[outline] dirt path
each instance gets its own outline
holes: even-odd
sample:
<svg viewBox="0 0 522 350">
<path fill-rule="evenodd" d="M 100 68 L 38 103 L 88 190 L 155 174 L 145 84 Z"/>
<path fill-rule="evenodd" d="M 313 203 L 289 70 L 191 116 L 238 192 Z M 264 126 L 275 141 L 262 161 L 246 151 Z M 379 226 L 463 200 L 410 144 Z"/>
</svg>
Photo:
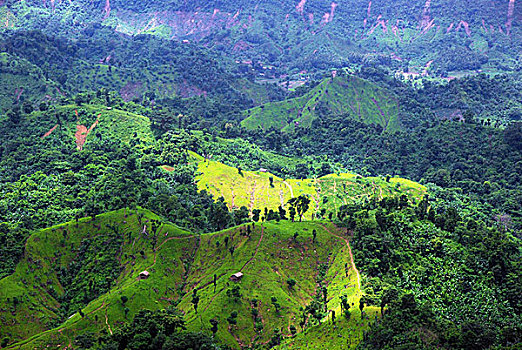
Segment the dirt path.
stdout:
<svg viewBox="0 0 522 350">
<path fill-rule="evenodd" d="M 241 272 L 257 255 L 260 244 L 261 243 L 264 236 L 264 226 L 261 225 L 261 235 L 256 247 L 256 250 L 254 254 L 243 266 L 240 270 Z"/>
<path fill-rule="evenodd" d="M 294 198 L 294 195 L 293 190 L 289 183 L 287 181 L 283 181 L 287 187 L 288 187 L 291 194 L 291 197 Z"/>
<path fill-rule="evenodd" d="M 111 328 L 108 322 L 108 304 L 107 307 L 105 311 L 105 321 L 108 328 L 110 334 L 113 335 L 112 329 Z"/>
<path fill-rule="evenodd" d="M 356 273 L 357 277 L 357 282 L 358 288 L 360 291 L 361 287 L 360 278 L 360 274 L 355 265 L 352 251 L 348 239 L 347 239 L 332 232 L 331 232 L 325 225 L 321 224 L 319 225 L 329 233 L 334 236 L 345 241 L 349 252 L 351 264 L 353 269 Z"/>
<path fill-rule="evenodd" d="M 40 138 L 43 139 L 51 135 L 51 134 L 58 126 L 58 124 L 57 124 L 53 127 Z"/>
</svg>

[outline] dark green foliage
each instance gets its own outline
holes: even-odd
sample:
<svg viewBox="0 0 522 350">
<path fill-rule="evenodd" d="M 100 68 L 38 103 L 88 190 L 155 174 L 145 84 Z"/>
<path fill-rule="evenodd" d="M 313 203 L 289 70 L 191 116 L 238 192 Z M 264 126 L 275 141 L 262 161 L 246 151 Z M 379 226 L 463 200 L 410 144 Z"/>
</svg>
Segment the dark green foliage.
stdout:
<svg viewBox="0 0 522 350">
<path fill-rule="evenodd" d="M 38 229 L 84 216 L 94 217 L 104 211 L 139 205 L 150 208 L 179 225 L 202 231 L 214 231 L 249 220 L 243 209 L 237 215 L 231 214 L 222 199 L 215 202 L 206 192 L 199 192 L 193 181 L 195 166 L 188 163 L 186 148 L 190 136 L 185 133 L 166 133 L 160 140 L 146 139 L 121 140 L 121 134 L 114 130 L 93 129 L 100 134 L 88 138 L 84 150 L 79 152 L 69 134 L 69 128 L 75 128 L 72 120 L 55 130 L 48 138 L 42 139 L 41 135 L 55 125 L 55 115 L 61 115 L 63 121 L 73 118 L 77 108 L 79 116 L 90 122 L 95 118 L 88 111 L 104 106 L 80 108 L 60 107 L 25 118 L 15 126 L 8 120 L 0 117 L 0 132 L 3 136 L 0 148 L 0 176 L 0 218 L 6 222 L 0 224 L 0 242 L 4 243 L 4 247 L 0 252 L 0 277 L 10 272 L 22 252 L 23 242 L 29 230 Z M 176 169 L 171 176 L 157 167 L 162 164 L 176 164 Z M 105 126 L 109 126 L 110 112 L 105 112 L 109 115 Z"/>
<path fill-rule="evenodd" d="M 173 309 L 155 311 L 143 310 L 137 313 L 132 322 L 125 325 L 115 330 L 112 335 L 103 337 L 99 341 L 101 345 L 96 349 L 133 349 L 137 350 L 148 349 L 160 349 L 179 350 L 192 348 L 193 349 L 217 349 L 217 347 L 208 336 L 201 333 L 194 333 L 185 331 L 184 321 L 180 312 Z"/>
<path fill-rule="evenodd" d="M 232 311 L 230 315 L 227 319 L 228 323 L 231 325 L 235 325 L 237 324 L 237 320 L 238 312 L 236 311 Z"/>
<path fill-rule="evenodd" d="M 227 289 L 226 294 L 227 296 L 235 302 L 240 302 L 242 296 L 241 292 L 241 288 L 239 286 L 235 285 Z"/>
<path fill-rule="evenodd" d="M 292 208 L 294 209 L 293 213 L 295 213 L 299 216 L 300 222 L 302 219 L 302 217 L 307 211 L 309 209 L 310 199 L 308 196 L 304 195 L 300 195 L 299 197 L 295 197 L 289 200 L 288 203 L 290 206 L 291 219 L 293 222 Z"/>
<path fill-rule="evenodd" d="M 212 319 L 209 321 L 212 327 L 211 326 L 211 330 L 214 336 L 215 336 L 218 330 L 218 327 L 219 323 L 216 319 Z"/>
<path fill-rule="evenodd" d="M 374 326 L 361 345 L 365 349 L 394 348 L 405 342 L 416 348 L 487 348 L 492 345 L 506 345 L 513 340 L 511 330 L 504 335 L 504 330 L 520 322 L 520 295 L 522 290 L 513 283 L 512 277 L 521 275 L 519 240 L 501 228 L 495 227 L 495 221 L 485 216 L 475 207 L 457 207 L 459 211 L 466 210 L 466 217 L 460 215 L 454 206 L 459 202 L 454 198 L 451 202 L 432 191 L 432 210 L 439 213 L 431 216 L 432 222 L 425 216 L 425 203 L 419 203 L 420 210 L 401 209 L 397 206 L 382 206 L 383 202 L 370 204 L 365 208 L 360 207 L 344 218 L 344 223 L 354 229 L 353 247 L 356 263 L 361 270 L 368 274 L 368 282 L 365 288 L 367 296 L 362 297 L 359 306 L 362 312 L 365 303 L 379 304 L 384 313 L 384 321 Z M 426 334 L 432 334 L 427 341 Z"/>
</svg>

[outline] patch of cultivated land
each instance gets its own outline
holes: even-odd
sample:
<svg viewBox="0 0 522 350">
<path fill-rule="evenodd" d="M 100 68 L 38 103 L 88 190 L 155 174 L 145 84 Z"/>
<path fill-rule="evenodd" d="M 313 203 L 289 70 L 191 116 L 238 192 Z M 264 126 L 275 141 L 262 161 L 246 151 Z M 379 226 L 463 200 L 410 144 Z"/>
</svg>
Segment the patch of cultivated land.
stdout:
<svg viewBox="0 0 522 350">
<path fill-rule="evenodd" d="M 373 83 L 357 77 L 348 75 L 344 75 L 326 79 L 303 96 L 278 102 L 268 103 L 248 110 L 243 113 L 245 118 L 240 124 L 248 129 L 255 129 L 259 127 L 266 129 L 273 128 L 288 131 L 293 129 L 298 125 L 302 127 L 310 127 L 315 119 L 320 118 L 327 111 L 333 115 L 348 115 L 352 118 L 362 122 L 378 124 L 385 130 L 391 131 L 400 129 L 400 124 L 398 116 L 400 106 L 396 97 L 391 93 Z"/>
<path fill-rule="evenodd" d="M 248 208 L 251 213 L 253 209 L 271 209 L 276 211 L 280 205 L 287 209 L 287 203 L 289 199 L 302 195 L 307 195 L 311 197 L 310 209 L 304 219 L 311 219 L 324 210 L 327 216 L 330 212 L 336 214 L 340 206 L 360 201 L 369 200 L 374 197 L 382 198 L 386 196 L 395 196 L 406 195 L 412 203 L 422 198 L 426 191 L 425 187 L 415 182 L 400 178 L 390 178 L 388 183 L 385 179 L 378 177 L 362 177 L 352 173 L 333 174 L 318 178 L 310 179 L 282 179 L 268 172 L 243 170 L 240 175 L 237 168 L 231 167 L 219 162 L 206 159 L 196 154 L 192 154 L 198 163 L 198 175 L 196 179 L 199 190 L 207 190 L 216 198 L 223 197 L 231 210 L 244 206 Z"/>
</svg>

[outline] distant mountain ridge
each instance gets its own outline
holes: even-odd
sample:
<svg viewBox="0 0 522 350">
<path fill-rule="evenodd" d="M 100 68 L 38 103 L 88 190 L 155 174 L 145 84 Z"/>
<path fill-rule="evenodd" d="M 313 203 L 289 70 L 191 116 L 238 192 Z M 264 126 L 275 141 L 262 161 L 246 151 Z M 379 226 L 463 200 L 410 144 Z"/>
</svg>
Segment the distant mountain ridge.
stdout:
<svg viewBox="0 0 522 350">
<path fill-rule="evenodd" d="M 94 23 L 102 23 L 119 32 L 133 35 L 147 33 L 171 39 L 196 41 L 237 58 L 254 56 L 267 63 L 304 69 L 319 68 L 366 60 L 391 63 L 398 65 L 424 66 L 433 60 L 433 70 L 478 69 L 490 60 L 499 61 L 494 65 L 509 69 L 514 63 L 510 61 L 520 50 L 522 12 L 514 0 L 494 1 L 476 1 L 420 0 L 415 2 L 400 0 L 392 2 L 380 0 L 364 1 L 333 1 L 329 3 L 315 0 L 286 1 L 264 1 L 260 3 L 244 0 L 230 1 L 149 1 L 145 2 L 105 0 L 101 1 L 45 1 L 5 2 L 0 17 L 7 28 L 27 28 L 78 34 Z M 453 67 L 443 58 L 449 54 L 456 56 L 471 56 L 466 63 Z"/>
</svg>

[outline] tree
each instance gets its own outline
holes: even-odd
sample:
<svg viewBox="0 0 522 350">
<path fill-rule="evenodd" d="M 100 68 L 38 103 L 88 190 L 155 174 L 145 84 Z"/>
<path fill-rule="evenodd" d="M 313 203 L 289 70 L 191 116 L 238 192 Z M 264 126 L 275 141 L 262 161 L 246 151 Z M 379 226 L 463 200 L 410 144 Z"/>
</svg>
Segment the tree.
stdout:
<svg viewBox="0 0 522 350">
<path fill-rule="evenodd" d="M 287 220 L 286 213 L 286 212 L 282 206 L 279 206 L 278 208 L 279 216 L 281 220 Z"/>
<path fill-rule="evenodd" d="M 212 319 L 209 321 L 212 326 L 211 329 L 211 330 L 212 331 L 214 338 L 218 330 L 218 324 L 219 324 L 218 320 L 214 319 Z"/>
<path fill-rule="evenodd" d="M 232 299 L 236 302 L 240 301 L 240 300 L 242 296 L 240 287 L 236 285 L 228 289 L 226 293 L 228 297 Z"/>
<path fill-rule="evenodd" d="M 295 208 L 295 212 L 299 215 L 300 221 L 302 221 L 302 217 L 306 212 L 309 209 L 310 199 L 308 196 L 304 195 L 300 195 L 299 197 L 295 197 L 289 200 L 288 203 L 291 207 Z"/>
<path fill-rule="evenodd" d="M 385 316 L 384 315 L 384 309 L 386 305 L 395 300 L 398 298 L 398 293 L 397 289 L 393 288 L 387 288 L 389 289 L 385 289 L 381 298 L 381 305 L 380 303 L 381 311 L 381 315 Z"/>
<path fill-rule="evenodd" d="M 237 324 L 237 320 L 238 312 L 236 311 L 232 311 L 230 315 L 227 319 L 228 323 L 231 325 L 235 325 Z"/>
<path fill-rule="evenodd" d="M 21 120 L 22 114 L 21 116 L 21 111 L 19 106 L 16 106 L 14 107 L 6 113 L 10 121 L 14 124 L 19 124 Z"/>
<path fill-rule="evenodd" d="M 289 209 L 289 213 L 290 219 L 293 223 L 294 222 L 296 213 L 296 211 L 294 207 L 290 207 Z"/>
<path fill-rule="evenodd" d="M 362 319 L 363 311 L 365 306 L 366 300 L 365 296 L 362 296 L 359 301 L 359 308 L 361 313 L 361 317 Z"/>
<path fill-rule="evenodd" d="M 254 222 L 258 222 L 260 218 L 260 216 L 261 210 L 259 209 L 254 209 L 252 212 L 253 216 L 252 219 Z"/>
<path fill-rule="evenodd" d="M 508 125 L 504 131 L 504 139 L 507 144 L 514 148 L 518 150 L 522 150 L 522 122 L 513 122 Z"/>
<path fill-rule="evenodd" d="M 197 289 L 193 289 L 192 301 L 191 301 L 193 305 L 196 315 L 197 314 L 197 310 L 200 298 L 197 294 Z"/>
<path fill-rule="evenodd" d="M 295 279 L 291 278 L 290 277 L 287 281 L 287 283 L 289 287 L 289 288 L 293 289 L 293 288 L 296 284 L 296 283 Z"/>
<path fill-rule="evenodd" d="M 276 313 L 278 313 L 279 315 L 280 309 L 280 304 L 278 302 L 277 298 L 274 296 L 272 296 L 271 299 L 271 301 L 276 311 Z"/>
</svg>

